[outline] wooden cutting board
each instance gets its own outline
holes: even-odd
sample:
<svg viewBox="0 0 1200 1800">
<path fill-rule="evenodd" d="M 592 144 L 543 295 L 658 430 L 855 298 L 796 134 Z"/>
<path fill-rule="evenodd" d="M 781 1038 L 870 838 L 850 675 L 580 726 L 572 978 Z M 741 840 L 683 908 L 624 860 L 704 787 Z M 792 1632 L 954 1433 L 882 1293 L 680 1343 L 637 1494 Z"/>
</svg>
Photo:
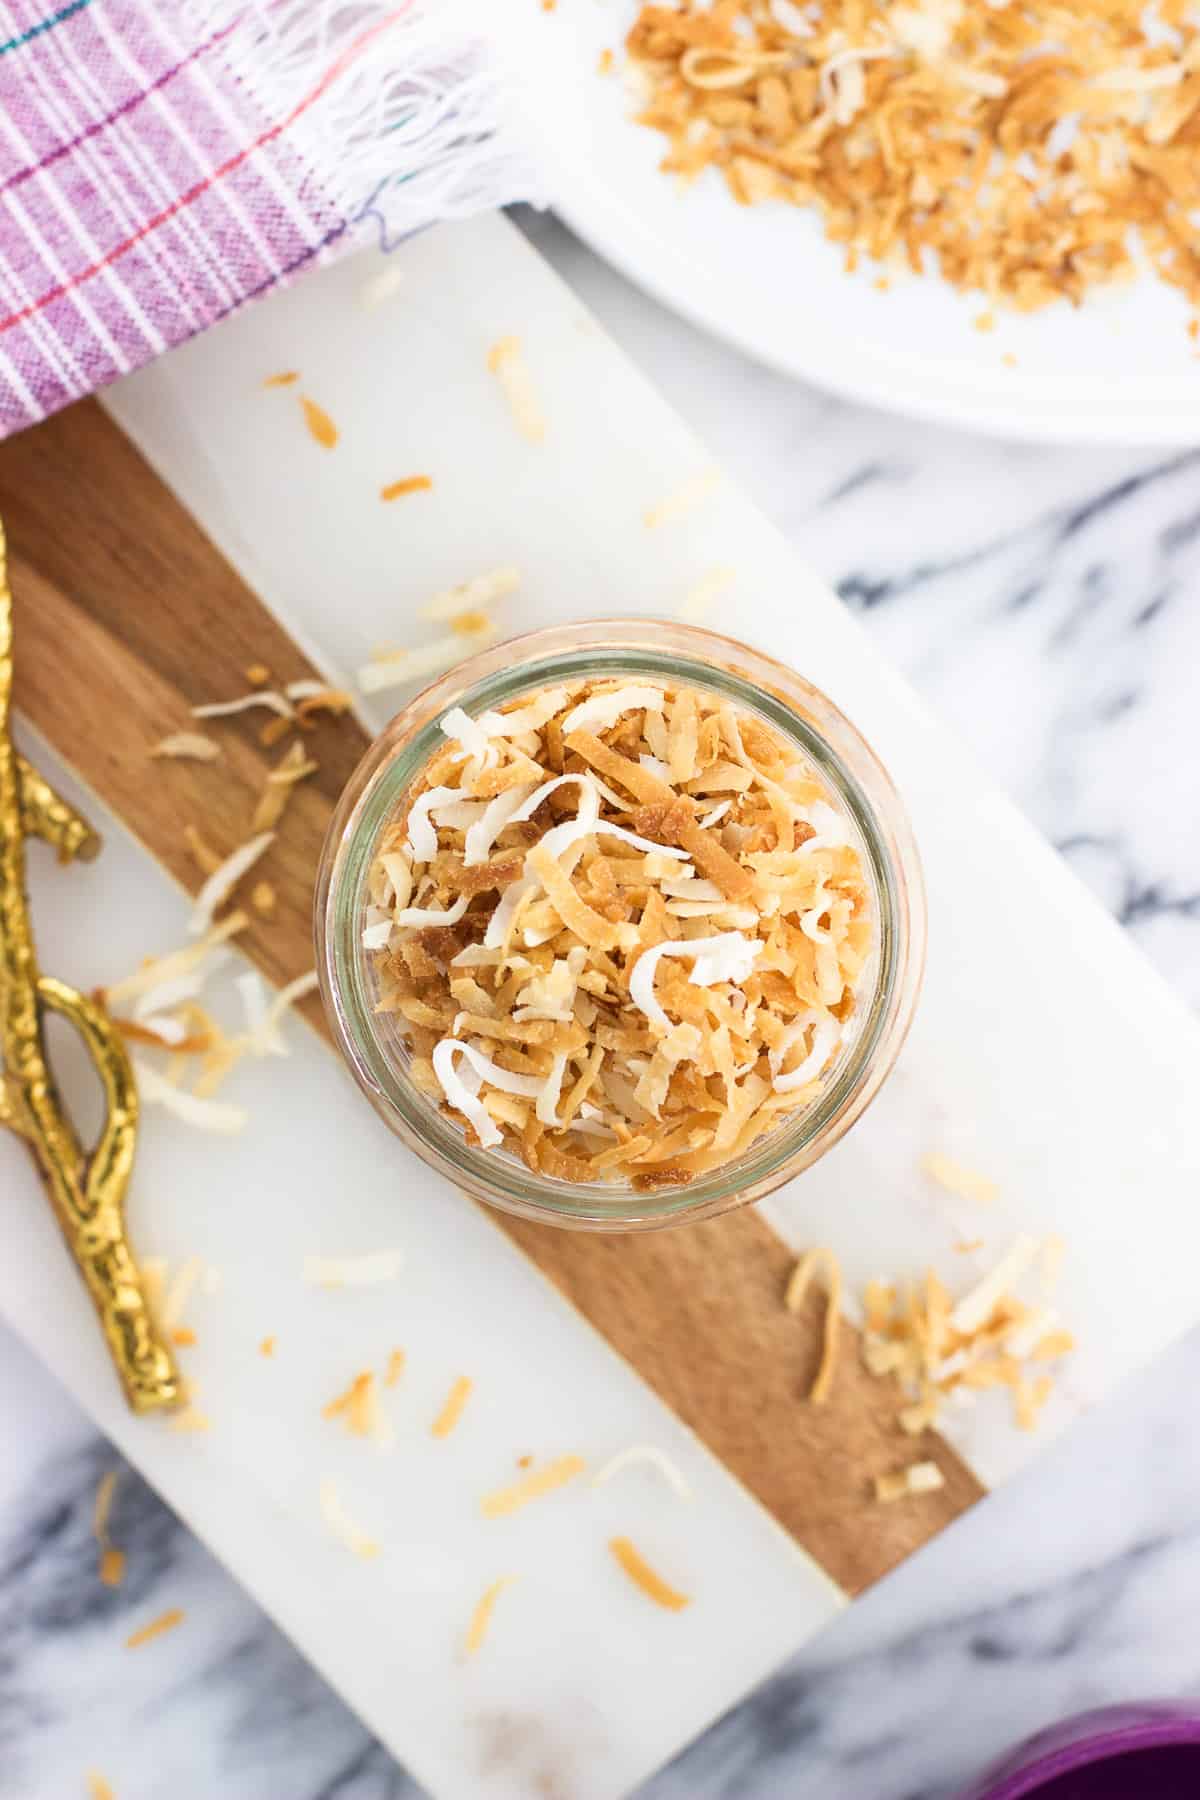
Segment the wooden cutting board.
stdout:
<svg viewBox="0 0 1200 1800">
<path fill-rule="evenodd" d="M 183 838 L 184 823 L 195 822 L 219 854 L 243 841 L 266 773 L 279 754 L 259 744 L 262 713 L 227 722 L 225 779 L 215 793 L 210 771 L 192 764 L 150 761 L 150 748 L 167 733 L 189 727 L 191 706 L 246 692 L 248 666 L 266 663 L 277 683 L 321 674 L 218 552 L 98 404 L 87 401 L 0 447 L 0 512 L 8 531 L 17 623 L 17 708 L 189 893 L 204 879 Z M 829 1405 L 816 1408 L 803 1399 L 818 1357 L 824 1300 L 815 1292 L 801 1315 L 788 1315 L 781 1300 L 794 1257 L 753 1208 L 718 1221 L 635 1236 L 597 1237 L 489 1215 L 846 1593 L 856 1594 L 892 1568 L 981 1496 L 982 1486 L 953 1450 L 934 1433 L 913 1441 L 898 1431 L 895 1392 L 862 1371 L 854 1331 L 843 1322 L 838 1376 Z M 320 771 L 300 787 L 261 872 L 276 887 L 280 907 L 269 927 L 255 916 L 238 941 L 246 954 L 276 984 L 312 968 L 312 884 L 323 836 L 337 796 L 367 745 L 366 734 L 351 716 L 321 720 L 309 740 Z M 872 1477 L 919 1457 L 937 1460 L 947 1480 L 943 1490 L 895 1508 L 863 1507 Z M 311 1024 L 328 1035 L 318 998 L 303 1007 Z"/>
</svg>

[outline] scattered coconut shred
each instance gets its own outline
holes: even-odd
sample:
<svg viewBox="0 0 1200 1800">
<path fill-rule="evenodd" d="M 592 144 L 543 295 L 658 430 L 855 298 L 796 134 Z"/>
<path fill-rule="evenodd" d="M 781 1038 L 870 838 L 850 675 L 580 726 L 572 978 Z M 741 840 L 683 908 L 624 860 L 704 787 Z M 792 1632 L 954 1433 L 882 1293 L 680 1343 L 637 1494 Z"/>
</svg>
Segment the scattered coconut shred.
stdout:
<svg viewBox="0 0 1200 1800">
<path fill-rule="evenodd" d="M 390 1449 L 395 1441 L 394 1432 L 380 1405 L 378 1386 L 374 1372 L 369 1369 L 357 1374 L 345 1391 L 327 1404 L 321 1412 L 325 1420 L 341 1420 L 352 1435 L 372 1440 L 382 1448 Z"/>
<path fill-rule="evenodd" d="M 537 1173 L 571 1182 L 630 1182 L 638 1192 L 679 1186 L 737 1159 L 762 1136 L 813 1103 L 844 1045 L 876 940 L 875 910 L 849 824 L 822 781 L 772 729 L 722 699 L 691 688 L 639 681 L 597 681 L 539 690 L 475 720 L 456 708 L 440 724 L 446 740 L 379 839 L 361 933 L 377 979 L 376 1013 L 392 1020 L 414 1084 L 463 1123 L 470 1143 L 515 1154 Z"/>
<path fill-rule="evenodd" d="M 642 1556 L 630 1539 L 622 1536 L 610 1540 L 609 1548 L 622 1570 L 646 1597 L 663 1609 L 682 1612 L 690 1603 L 690 1597 L 671 1587 Z"/>
<path fill-rule="evenodd" d="M 511 1516 L 533 1501 L 541 1498 L 563 1486 L 584 1472 L 586 1465 L 582 1458 L 573 1454 L 566 1454 L 545 1465 L 539 1470 L 532 1470 L 515 1483 L 485 1496 L 481 1503 L 481 1511 L 484 1517 L 491 1519 Z"/>
<path fill-rule="evenodd" d="M 307 1285 L 331 1288 L 372 1286 L 389 1283 L 397 1279 L 403 1263 L 403 1252 L 397 1249 L 388 1249 L 347 1257 L 306 1255 L 303 1264 L 303 1280 Z"/>
<path fill-rule="evenodd" d="M 941 275 L 953 285 L 1030 312 L 1064 298 L 1077 304 L 1090 287 L 1131 278 L 1141 260 L 1200 305 L 1200 263 L 1192 217 L 1200 202 L 1200 46 L 1185 0 L 1145 8 L 1140 0 L 1107 0 L 1099 7 L 1024 8 L 998 0 L 936 0 L 886 5 L 856 0 L 681 0 L 642 6 L 627 40 L 632 75 L 644 100 L 639 122 L 665 133 L 671 144 L 661 167 L 686 181 L 715 166 L 740 205 L 775 200 L 816 209 L 853 270 L 860 256 Z"/>
<path fill-rule="evenodd" d="M 872 1376 L 896 1379 L 903 1398 L 896 1417 L 903 1432 L 914 1437 L 938 1425 L 948 1406 L 969 1406 L 981 1390 L 1003 1387 L 1011 1393 L 1014 1422 L 1021 1429 L 1032 1431 L 1055 1383 L 1047 1365 L 1058 1363 L 1075 1349 L 1075 1340 L 1049 1301 L 1061 1255 L 1059 1239 L 1021 1234 L 983 1277 L 956 1300 L 932 1269 L 921 1282 L 868 1282 L 863 1295 L 862 1361 Z M 826 1264 L 829 1290 L 822 1361 L 809 1398 L 818 1401 L 827 1398 L 834 1379 L 841 1272 L 831 1250 L 811 1250 L 797 1263 L 784 1300 L 791 1310 L 798 1310 L 819 1262 Z M 1035 1303 L 1018 1298 L 1015 1291 L 1036 1268 L 1041 1272 L 1041 1295 Z M 885 1477 L 887 1500 L 920 1488 L 890 1489 L 898 1477 Z"/>
<path fill-rule="evenodd" d="M 334 1537 L 354 1555 L 362 1560 L 373 1560 L 381 1554 L 381 1547 L 378 1541 L 369 1536 L 347 1513 L 340 1498 L 336 1485 L 332 1479 L 326 1478 L 319 1485 L 318 1498 L 321 1515 Z"/>
<path fill-rule="evenodd" d="M 485 1641 L 495 1606 L 502 1592 L 516 1581 L 516 1576 L 506 1576 L 494 1581 L 485 1591 L 475 1608 L 464 1640 L 463 1653 L 468 1657 L 477 1653 Z"/>
<path fill-rule="evenodd" d="M 487 365 L 489 372 L 496 376 L 509 405 L 515 425 L 520 434 L 530 442 L 541 443 L 546 435 L 546 423 L 534 383 L 524 356 L 520 339 L 515 336 L 506 336 L 495 343 L 488 352 Z"/>
<path fill-rule="evenodd" d="M 172 1608 L 165 1611 L 147 1624 L 134 1632 L 126 1640 L 126 1649 L 137 1649 L 175 1629 L 183 1622 L 185 1615 L 181 1608 Z"/>
<path fill-rule="evenodd" d="M 450 625 L 449 634 L 426 646 L 412 648 L 381 646 L 373 652 L 370 661 L 358 670 L 358 682 L 362 693 L 369 695 L 439 674 L 492 642 L 498 633 L 489 608 L 518 589 L 520 578 L 518 569 L 505 565 L 437 593 L 419 609 L 423 619 Z"/>
<path fill-rule="evenodd" d="M 939 1491 L 945 1486 L 945 1478 L 939 1466 L 930 1460 L 911 1464 L 901 1471 L 876 1476 L 874 1482 L 875 1498 L 882 1503 L 892 1503 L 902 1498 Z"/>
<path fill-rule="evenodd" d="M 93 1533 L 100 1550 L 98 1573 L 101 1584 L 111 1587 L 118 1587 L 123 1580 L 125 1567 L 125 1553 L 112 1545 L 109 1533 L 109 1523 L 119 1473 L 113 1469 L 103 1476 L 98 1486 L 93 1509 Z"/>
<path fill-rule="evenodd" d="M 431 1433 L 435 1438 L 444 1439 L 450 1436 L 460 1421 L 467 1402 L 473 1389 L 473 1383 L 469 1377 L 461 1376 L 455 1380 L 445 1401 L 431 1428 Z"/>
<path fill-rule="evenodd" d="M 615 1476 L 628 1468 L 643 1465 L 655 1469 L 664 1481 L 681 1500 L 690 1502 L 693 1496 L 690 1488 L 681 1472 L 665 1451 L 655 1446 L 632 1446 L 613 1456 L 592 1478 L 591 1487 L 603 1486 Z"/>
<path fill-rule="evenodd" d="M 170 1053 L 165 1070 L 138 1055 L 133 1062 L 142 1102 L 160 1106 L 182 1122 L 213 1133 L 238 1133 L 249 1119 L 245 1109 L 213 1097 L 242 1058 L 289 1054 L 280 1026 L 289 1008 L 317 988 L 316 970 L 298 976 L 269 999 L 261 977 L 252 969 L 239 977 L 237 985 L 245 1014 L 246 1030 L 229 1036 L 198 999 L 210 979 L 230 961 L 225 945 L 248 925 L 247 913 L 236 909 L 216 924 L 209 923 L 198 941 L 160 957 L 147 958 L 132 974 L 97 993 L 125 1038 Z M 210 921 L 212 909 L 228 897 L 231 857 L 209 879 L 193 917 L 193 929 Z M 122 1016 L 121 1007 L 133 1005 L 133 1018 Z M 189 1089 L 183 1081 L 194 1072 L 194 1085 Z"/>
<path fill-rule="evenodd" d="M 155 758 L 167 758 L 210 762 L 219 759 L 221 753 L 220 746 L 212 739 L 201 733 L 182 731 L 165 736 L 149 753 Z"/>
</svg>

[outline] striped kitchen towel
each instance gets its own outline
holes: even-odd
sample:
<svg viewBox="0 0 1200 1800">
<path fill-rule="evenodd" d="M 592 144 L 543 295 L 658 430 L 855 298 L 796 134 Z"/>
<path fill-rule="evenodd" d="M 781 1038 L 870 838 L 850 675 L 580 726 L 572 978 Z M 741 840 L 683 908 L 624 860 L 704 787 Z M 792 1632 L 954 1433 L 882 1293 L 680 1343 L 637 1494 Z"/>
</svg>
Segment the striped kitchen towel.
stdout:
<svg viewBox="0 0 1200 1800">
<path fill-rule="evenodd" d="M 0 437 L 113 380 L 314 264 L 370 237 L 387 248 L 423 224 L 521 197 L 539 197 L 508 94 L 502 59 L 478 0 L 58 0 L 0 0 Z"/>
</svg>

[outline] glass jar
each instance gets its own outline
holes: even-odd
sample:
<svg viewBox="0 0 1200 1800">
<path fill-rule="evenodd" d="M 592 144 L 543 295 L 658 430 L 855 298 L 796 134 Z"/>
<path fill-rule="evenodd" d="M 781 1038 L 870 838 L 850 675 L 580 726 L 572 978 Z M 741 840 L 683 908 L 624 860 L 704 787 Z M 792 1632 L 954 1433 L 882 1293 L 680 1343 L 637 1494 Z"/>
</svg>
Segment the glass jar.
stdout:
<svg viewBox="0 0 1200 1800">
<path fill-rule="evenodd" d="M 762 1198 L 820 1158 L 862 1114 L 893 1066 L 913 1015 L 924 961 L 925 904 L 919 856 L 906 815 L 887 772 L 852 725 L 824 695 L 792 670 L 740 642 L 679 622 L 617 619 L 555 628 L 497 645 L 457 666 L 405 706 L 377 738 L 348 784 L 334 815 L 323 851 L 315 899 L 317 957 L 323 1000 L 338 1044 L 357 1081 L 385 1123 L 431 1167 L 480 1200 L 528 1219 L 594 1231 L 645 1229 L 705 1218 Z M 655 678 L 706 690 L 766 722 L 816 768 L 850 822 L 873 896 L 877 936 L 849 1027 L 817 1098 L 758 1140 L 743 1155 L 681 1187 L 641 1193 L 631 1185 L 571 1183 L 533 1172 L 511 1154 L 469 1146 L 460 1121 L 444 1116 L 408 1077 L 408 1051 L 391 1017 L 375 1013 L 376 982 L 362 939 L 368 875 L 380 835 L 435 752 L 446 746 L 438 721 L 456 705 L 472 716 L 572 679 Z"/>
</svg>

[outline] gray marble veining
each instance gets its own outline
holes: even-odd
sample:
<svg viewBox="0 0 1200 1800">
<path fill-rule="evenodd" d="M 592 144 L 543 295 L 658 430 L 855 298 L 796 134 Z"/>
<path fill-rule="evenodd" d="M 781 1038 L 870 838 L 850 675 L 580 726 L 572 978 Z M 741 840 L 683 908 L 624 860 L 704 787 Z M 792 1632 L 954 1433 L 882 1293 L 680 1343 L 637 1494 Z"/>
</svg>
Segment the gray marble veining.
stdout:
<svg viewBox="0 0 1200 1800">
<path fill-rule="evenodd" d="M 523 217 L 535 242 L 863 622 L 866 629 L 1132 932 L 1173 985 L 1200 1001 L 1200 760 L 1195 753 L 1200 623 L 1200 454 L 1028 448 L 888 418 L 793 385 L 703 337 L 628 287 L 549 218 Z M 942 1800 L 1004 1746 L 1049 1720 L 1104 1701 L 1200 1689 L 1200 1653 L 1193 1626 L 1200 1601 L 1200 1440 L 1190 1427 L 1200 1370 L 1198 1334 L 1075 1430 L 1037 1465 L 899 1572 L 648 1784 L 646 1800 Z M 0 1335 L 0 1425 L 8 1452 L 0 1473 L 0 1800 L 83 1800 L 87 1771 L 122 1766 L 121 1800 L 407 1800 L 417 1789 L 135 1474 L 122 1475 L 112 1531 L 139 1546 L 124 1586 L 109 1592 L 95 1584 L 91 1510 L 98 1476 L 116 1461 L 19 1345 Z M 128 1633 L 169 1604 L 186 1608 L 190 1629 L 131 1653 Z"/>
</svg>

